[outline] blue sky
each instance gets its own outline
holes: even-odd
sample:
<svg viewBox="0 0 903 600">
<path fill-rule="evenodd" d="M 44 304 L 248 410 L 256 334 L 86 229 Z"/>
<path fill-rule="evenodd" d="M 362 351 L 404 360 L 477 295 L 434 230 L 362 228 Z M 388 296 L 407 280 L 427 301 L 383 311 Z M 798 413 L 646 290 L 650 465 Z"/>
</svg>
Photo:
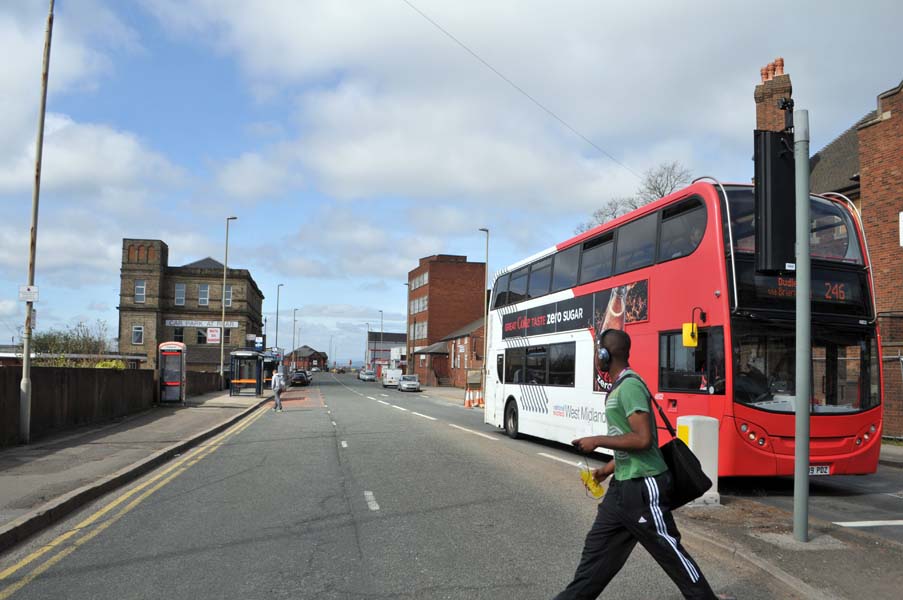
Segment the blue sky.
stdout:
<svg viewBox="0 0 903 600">
<path fill-rule="evenodd" d="M 875 106 L 875 96 L 903 80 L 903 43 L 896 29 L 903 18 L 899 2 L 869 2 L 869 11 L 849 2 L 667 3 L 393 0 L 244 1 L 214 0 L 57 0 L 37 256 L 39 329 L 103 319 L 116 328 L 121 238 L 153 237 L 169 243 L 171 264 L 180 265 L 208 256 L 222 260 L 225 216 L 239 216 L 230 231 L 230 265 L 249 269 L 266 296 L 263 312 L 273 321 L 277 283 L 282 283 L 280 341 L 292 332 L 292 309 L 298 309 L 301 342 L 326 350 L 332 337 L 338 359 L 361 358 L 367 321 L 376 329 L 383 309 L 385 331 L 404 331 L 405 275 L 422 255 L 452 253 L 483 260 L 482 226 L 491 228 L 490 271 L 570 237 L 576 225 L 608 199 L 633 193 L 641 172 L 663 161 L 679 160 L 694 172 L 744 182 L 751 176 L 752 93 L 762 65 L 782 55 L 792 78 L 797 106 L 809 109 L 815 151 Z M 16 289 L 26 281 L 33 159 L 46 0 L 18 0 L 0 7 L 0 129 L 0 341 L 11 342 L 24 320 Z M 412 9 L 413 5 L 559 117 L 629 168 L 625 170 L 572 133 Z"/>
</svg>

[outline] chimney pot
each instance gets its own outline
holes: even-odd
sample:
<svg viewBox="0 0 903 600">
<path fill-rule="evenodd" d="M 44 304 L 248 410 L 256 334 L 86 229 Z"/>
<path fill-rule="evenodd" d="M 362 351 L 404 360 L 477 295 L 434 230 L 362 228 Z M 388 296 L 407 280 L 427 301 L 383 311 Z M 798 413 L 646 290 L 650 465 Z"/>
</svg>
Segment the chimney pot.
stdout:
<svg viewBox="0 0 903 600">
<path fill-rule="evenodd" d="M 761 81 L 763 82 L 763 83 L 767 81 L 767 68 L 763 66 L 760 70 Z"/>
<path fill-rule="evenodd" d="M 775 74 L 779 76 L 784 74 L 784 60 L 782 57 L 778 57 L 775 61 L 776 72 Z"/>
<path fill-rule="evenodd" d="M 769 80 L 773 80 L 775 72 L 775 63 L 773 62 L 768 64 L 767 69 L 767 79 Z"/>
</svg>

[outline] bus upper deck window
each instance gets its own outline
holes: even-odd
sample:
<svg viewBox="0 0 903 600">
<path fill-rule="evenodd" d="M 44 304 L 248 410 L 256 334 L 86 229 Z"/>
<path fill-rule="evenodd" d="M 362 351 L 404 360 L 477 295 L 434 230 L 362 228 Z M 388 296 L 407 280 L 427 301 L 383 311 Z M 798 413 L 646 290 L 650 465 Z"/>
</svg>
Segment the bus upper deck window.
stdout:
<svg viewBox="0 0 903 600">
<path fill-rule="evenodd" d="M 652 264 L 655 259 L 657 220 L 658 214 L 654 213 L 623 225 L 618 230 L 616 265 L 615 273 L 622 273 Z"/>
<path fill-rule="evenodd" d="M 549 290 L 551 273 L 552 257 L 540 260 L 532 265 L 530 272 L 527 297 L 534 298 L 548 294 Z"/>
<path fill-rule="evenodd" d="M 659 262 L 688 255 L 696 249 L 701 241 L 706 228 L 706 210 L 699 200 L 693 200 L 663 211 L 659 255 Z"/>
<path fill-rule="evenodd" d="M 552 277 L 551 291 L 553 292 L 572 287 L 577 284 L 577 279 L 581 245 L 576 245 L 555 255 Z"/>
<path fill-rule="evenodd" d="M 612 232 L 608 234 L 598 237 L 583 244 L 583 251 L 580 270 L 580 283 L 586 283 L 610 276 L 612 272 L 612 262 L 614 245 Z"/>
<path fill-rule="evenodd" d="M 507 304 L 508 289 L 508 285 L 510 274 L 506 274 L 497 278 L 493 292 L 493 297 L 492 308 L 499 308 Z"/>
</svg>

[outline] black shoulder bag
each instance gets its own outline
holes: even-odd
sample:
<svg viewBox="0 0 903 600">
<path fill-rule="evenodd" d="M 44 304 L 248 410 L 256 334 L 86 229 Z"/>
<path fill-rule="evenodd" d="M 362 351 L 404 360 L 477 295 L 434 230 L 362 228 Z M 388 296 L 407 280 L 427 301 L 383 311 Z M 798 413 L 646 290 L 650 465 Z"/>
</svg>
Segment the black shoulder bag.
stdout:
<svg viewBox="0 0 903 600">
<path fill-rule="evenodd" d="M 676 435 L 676 431 L 648 388 L 639 376 L 628 373 L 624 378 L 630 377 L 639 381 L 643 386 L 650 400 L 655 406 L 672 438 L 670 441 L 660 447 L 661 452 L 672 477 L 671 510 L 676 509 L 700 497 L 712 487 L 712 482 L 703 470 L 698 459 L 689 447 Z M 650 416 L 652 427 L 657 428 L 650 406 Z"/>
</svg>

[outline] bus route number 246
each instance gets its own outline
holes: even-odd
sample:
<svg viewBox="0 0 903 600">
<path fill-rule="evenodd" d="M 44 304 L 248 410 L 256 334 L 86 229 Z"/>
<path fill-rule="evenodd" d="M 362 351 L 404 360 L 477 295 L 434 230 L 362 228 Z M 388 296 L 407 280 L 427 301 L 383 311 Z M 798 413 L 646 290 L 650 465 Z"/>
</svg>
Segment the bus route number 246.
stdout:
<svg viewBox="0 0 903 600">
<path fill-rule="evenodd" d="M 570 321 L 583 318 L 583 307 L 562 311 L 548 313 L 547 318 L 547 324 L 553 324 L 564 323 Z"/>
</svg>

